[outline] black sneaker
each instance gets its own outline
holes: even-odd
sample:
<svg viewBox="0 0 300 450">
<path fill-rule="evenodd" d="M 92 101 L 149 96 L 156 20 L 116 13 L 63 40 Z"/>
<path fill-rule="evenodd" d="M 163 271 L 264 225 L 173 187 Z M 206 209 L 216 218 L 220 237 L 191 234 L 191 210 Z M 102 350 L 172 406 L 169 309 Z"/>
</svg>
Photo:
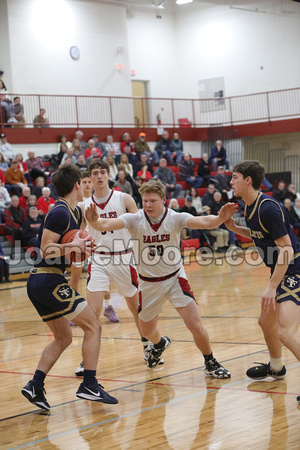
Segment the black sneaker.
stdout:
<svg viewBox="0 0 300 450">
<path fill-rule="evenodd" d="M 32 380 L 31 379 L 21 391 L 22 394 L 32 403 L 38 407 L 48 411 L 50 410 L 50 406 L 47 401 L 44 395 L 44 391 L 46 393 L 45 389 L 37 389 L 34 384 Z"/>
<path fill-rule="evenodd" d="M 144 357 L 144 361 L 147 363 L 149 356 L 150 351 L 153 345 L 151 341 L 142 341 L 143 347 Z M 162 356 L 158 364 L 159 365 L 163 365 L 164 363 L 164 359 Z"/>
<path fill-rule="evenodd" d="M 224 379 L 231 378 L 231 375 L 229 371 L 225 368 L 214 358 L 206 363 L 205 362 L 205 367 L 204 371 L 205 375 L 214 377 L 215 378 L 220 379 Z"/>
<path fill-rule="evenodd" d="M 84 375 L 84 362 L 83 360 L 80 364 L 80 365 L 75 371 L 75 375 L 79 377 L 83 377 Z"/>
<path fill-rule="evenodd" d="M 79 398 L 94 401 L 96 401 L 109 404 L 117 404 L 118 400 L 110 395 L 104 391 L 104 387 L 99 384 L 95 384 L 95 385 L 91 387 L 88 387 L 82 382 L 79 387 L 75 395 Z"/>
<path fill-rule="evenodd" d="M 164 346 L 162 349 L 158 349 L 154 348 L 153 343 L 148 355 L 147 364 L 149 368 L 153 369 L 157 366 L 163 364 L 162 353 L 171 345 L 171 341 L 169 337 L 165 336 L 162 336 L 165 341 Z"/>
<path fill-rule="evenodd" d="M 251 368 L 247 370 L 246 375 L 250 378 L 256 380 L 260 380 L 264 379 L 268 377 L 271 377 L 275 379 L 283 379 L 286 375 L 286 369 L 284 365 L 283 365 L 281 370 L 277 372 L 270 369 L 270 361 L 268 364 L 255 362 L 255 364 L 259 364 L 259 366 L 256 366 Z"/>
<path fill-rule="evenodd" d="M 300 397 L 299 395 L 296 399 L 298 403 L 299 405 L 300 403 Z"/>
</svg>

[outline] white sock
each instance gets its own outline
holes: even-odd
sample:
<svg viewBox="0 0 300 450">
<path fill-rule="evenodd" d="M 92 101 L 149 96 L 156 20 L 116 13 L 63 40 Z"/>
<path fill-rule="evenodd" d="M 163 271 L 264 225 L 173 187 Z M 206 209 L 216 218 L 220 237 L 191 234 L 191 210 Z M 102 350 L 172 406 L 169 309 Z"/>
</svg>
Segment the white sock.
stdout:
<svg viewBox="0 0 300 450">
<path fill-rule="evenodd" d="M 104 304 L 105 308 L 106 308 L 111 305 L 111 303 L 110 298 L 108 299 L 104 299 Z"/>
<path fill-rule="evenodd" d="M 274 358 L 270 357 L 270 366 L 271 370 L 278 372 L 282 369 L 283 365 L 282 357 L 278 358 Z"/>
</svg>

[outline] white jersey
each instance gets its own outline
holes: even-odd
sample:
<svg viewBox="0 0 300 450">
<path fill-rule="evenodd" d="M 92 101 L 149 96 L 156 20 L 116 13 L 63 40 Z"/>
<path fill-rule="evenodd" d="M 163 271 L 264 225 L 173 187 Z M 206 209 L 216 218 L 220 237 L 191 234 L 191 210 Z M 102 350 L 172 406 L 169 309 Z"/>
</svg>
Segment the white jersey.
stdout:
<svg viewBox="0 0 300 450">
<path fill-rule="evenodd" d="M 117 231 L 108 231 L 101 232 L 89 226 L 89 233 L 94 240 L 97 247 L 94 251 L 107 253 L 120 252 L 132 248 L 130 233 L 125 229 Z M 89 198 L 82 203 L 84 218 L 85 216 L 87 207 L 92 203 L 96 204 L 98 213 L 100 218 L 116 218 L 127 212 L 124 203 L 124 193 L 112 189 L 106 202 L 100 204 L 96 202 L 95 193 Z"/>
<path fill-rule="evenodd" d="M 121 217 L 124 222 L 125 226 L 129 231 L 133 240 L 136 264 L 142 277 L 153 278 L 159 278 L 167 276 L 179 270 L 182 265 L 180 246 L 180 233 L 181 229 L 187 226 L 187 221 L 194 216 L 187 213 L 177 213 L 170 209 L 166 208 L 163 216 L 159 223 L 155 224 L 151 223 L 150 219 L 143 209 L 134 214 L 126 214 Z"/>
</svg>

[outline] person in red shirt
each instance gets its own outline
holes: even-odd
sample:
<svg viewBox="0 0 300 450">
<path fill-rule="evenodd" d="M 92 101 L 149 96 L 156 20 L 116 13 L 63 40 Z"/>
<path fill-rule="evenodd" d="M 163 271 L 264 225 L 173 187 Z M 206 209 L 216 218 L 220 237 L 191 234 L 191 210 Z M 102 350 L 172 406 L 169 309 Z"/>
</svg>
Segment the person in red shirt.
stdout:
<svg viewBox="0 0 300 450">
<path fill-rule="evenodd" d="M 19 205 L 25 210 L 27 207 L 27 202 L 29 197 L 31 193 L 29 186 L 24 186 L 22 190 L 22 194 L 20 198 L 19 199 Z"/>
<path fill-rule="evenodd" d="M 90 156 L 91 156 L 91 151 L 94 147 L 95 148 L 97 149 L 97 153 L 100 158 L 101 158 L 102 154 L 100 149 L 96 147 L 96 144 L 94 140 L 92 139 L 91 138 L 88 142 L 88 148 L 85 150 L 84 155 L 86 159 Z"/>
<path fill-rule="evenodd" d="M 20 153 L 16 155 L 16 159 L 18 163 L 18 168 L 23 172 L 24 176 L 27 181 L 28 184 L 32 183 L 31 182 L 28 166 L 27 166 L 26 162 L 23 161 L 23 155 Z"/>
<path fill-rule="evenodd" d="M 127 145 L 131 147 L 131 150 L 134 155 L 135 153 L 135 151 L 133 146 L 130 141 L 131 141 L 131 138 L 129 133 L 124 133 L 123 135 L 123 139 L 120 145 L 120 149 L 122 153 L 124 153 L 124 149 Z"/>
<path fill-rule="evenodd" d="M 141 170 L 137 172 L 137 176 L 141 178 L 142 179 L 142 183 L 149 181 L 152 177 L 152 176 L 151 172 L 146 169 L 148 169 L 148 165 L 147 162 L 142 162 L 141 165 Z"/>
<path fill-rule="evenodd" d="M 44 214 L 47 214 L 49 209 L 49 205 L 51 204 L 55 204 L 55 200 L 51 197 L 50 196 L 51 191 L 50 190 L 48 187 L 44 187 L 42 190 L 42 196 L 38 199 L 37 203 L 37 207 L 40 213 L 41 210 Z"/>
</svg>

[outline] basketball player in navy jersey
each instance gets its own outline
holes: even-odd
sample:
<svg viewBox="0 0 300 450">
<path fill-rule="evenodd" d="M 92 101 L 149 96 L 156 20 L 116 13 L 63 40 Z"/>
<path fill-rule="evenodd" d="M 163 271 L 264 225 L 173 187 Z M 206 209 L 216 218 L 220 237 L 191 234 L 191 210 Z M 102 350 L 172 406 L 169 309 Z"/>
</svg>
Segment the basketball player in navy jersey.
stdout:
<svg viewBox="0 0 300 450">
<path fill-rule="evenodd" d="M 151 180 L 140 188 L 144 209 L 132 214 L 126 213 L 117 218 L 100 219 L 95 204 L 91 203 L 86 210 L 86 217 L 92 227 L 100 231 L 120 230 L 127 228 L 136 246 L 135 253 L 139 270 L 140 287 L 139 310 L 139 321 L 142 335 L 152 342 L 147 361 L 148 367 L 152 369 L 157 367 L 161 361 L 163 352 L 170 346 L 171 342 L 169 337 L 161 335 L 157 327 L 158 316 L 163 307 L 164 303 L 168 300 L 181 316 L 185 324 L 192 334 L 196 345 L 203 355 L 205 362 L 205 374 L 217 378 L 223 379 L 230 378 L 230 372 L 219 363 L 213 356 L 207 330 L 203 327 L 197 305 L 182 264 L 180 249 L 180 231 L 185 227 L 193 229 L 212 229 L 217 227 L 232 216 L 236 212 L 237 206 L 231 203 L 226 204 L 220 211 L 219 216 L 195 217 L 187 213 L 178 213 L 166 207 L 166 187 L 158 180 Z"/>
<path fill-rule="evenodd" d="M 32 380 L 22 389 L 22 393 L 30 402 L 43 409 L 50 410 L 50 406 L 44 395 L 44 382 L 46 375 L 66 348 L 71 344 L 72 334 L 69 323 L 69 319 L 84 330 L 82 352 L 85 362 L 84 379 L 76 393 L 79 398 L 113 404 L 119 402 L 115 398 L 106 393 L 96 379 L 96 370 L 100 345 L 101 325 L 83 297 L 69 285 L 64 276 L 65 266 L 65 259 L 73 250 L 77 253 L 85 252 L 87 257 L 92 253 L 92 240 L 90 235 L 83 239 L 79 238 L 78 232 L 71 244 L 61 244 L 62 236 L 69 231 L 75 229 L 80 229 L 82 218 L 81 210 L 76 204 L 83 199 L 83 188 L 81 182 L 80 170 L 76 166 L 64 165 L 51 178 L 60 198 L 52 209 L 45 217 L 39 233 L 39 244 L 41 257 L 32 269 L 27 285 L 28 296 L 44 322 L 48 325 L 54 336 L 54 340 L 47 346 L 43 352 Z"/>
<path fill-rule="evenodd" d="M 231 184 L 235 196 L 242 198 L 246 205 L 245 210 L 245 216 L 247 228 L 236 226 L 232 219 L 225 223 L 228 229 L 245 237 L 252 239 L 259 250 L 264 262 L 271 270 L 271 275 L 261 299 L 261 313 L 259 319 L 259 324 L 263 331 L 270 355 L 270 361 L 251 368 L 246 372 L 248 377 L 258 380 L 270 377 L 277 379 L 285 378 L 286 369 L 282 361 L 282 343 L 300 360 L 300 335 L 298 329 L 300 322 L 300 245 L 295 236 L 285 209 L 280 203 L 269 196 L 260 192 L 259 188 L 264 178 L 265 172 L 264 167 L 257 161 L 244 161 L 234 167 Z M 296 398 L 300 404 L 300 396 Z"/>
</svg>

